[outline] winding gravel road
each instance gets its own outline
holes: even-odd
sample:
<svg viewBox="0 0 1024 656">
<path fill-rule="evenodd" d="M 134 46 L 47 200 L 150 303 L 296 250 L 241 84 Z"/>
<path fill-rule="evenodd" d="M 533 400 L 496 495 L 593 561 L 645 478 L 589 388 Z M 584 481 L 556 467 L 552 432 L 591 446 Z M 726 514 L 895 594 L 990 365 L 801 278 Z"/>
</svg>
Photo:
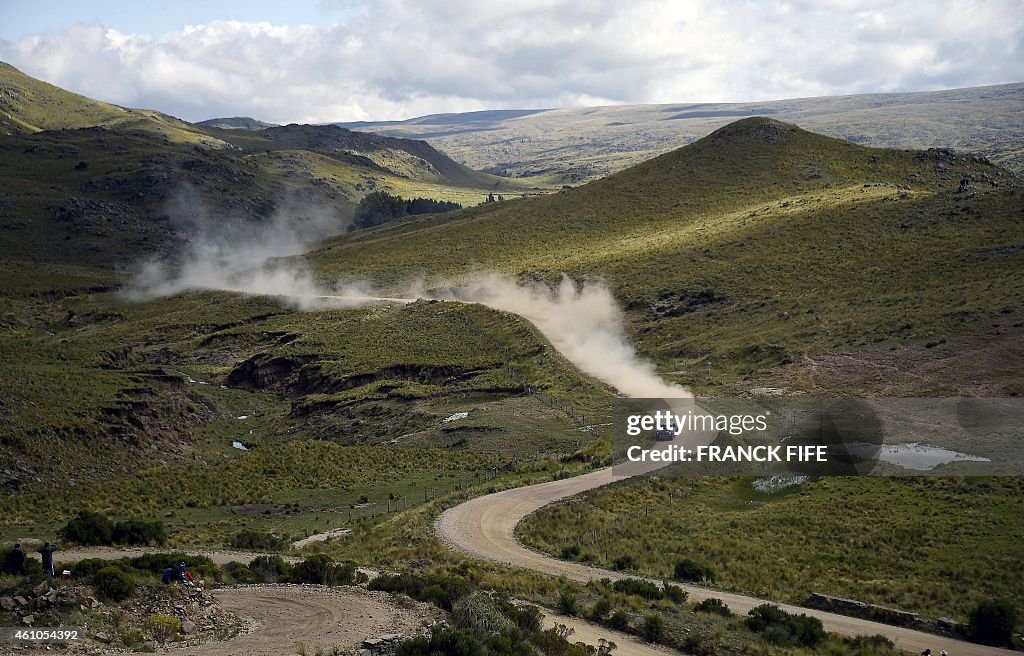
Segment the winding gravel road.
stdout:
<svg viewBox="0 0 1024 656">
<path fill-rule="evenodd" d="M 548 504 L 626 478 L 640 470 L 623 474 L 617 466 L 615 474 L 608 468 L 573 478 L 508 490 L 476 498 L 445 511 L 436 522 L 437 534 L 451 547 L 474 556 L 580 582 L 603 578 L 616 580 L 630 575 L 573 562 L 559 560 L 527 548 L 518 541 L 514 533 L 515 526 L 528 515 Z M 989 656 L 1014 652 L 952 639 L 909 629 L 831 613 L 784 604 L 777 604 L 787 612 L 802 613 L 819 618 L 827 631 L 850 636 L 881 634 L 893 641 L 898 648 L 917 654 L 929 647 L 935 655 L 944 649 L 954 656 Z M 683 585 L 693 602 L 712 597 L 720 598 L 737 614 L 746 614 L 750 609 L 768 601 L 745 595 L 718 591 L 691 585 Z"/>
</svg>

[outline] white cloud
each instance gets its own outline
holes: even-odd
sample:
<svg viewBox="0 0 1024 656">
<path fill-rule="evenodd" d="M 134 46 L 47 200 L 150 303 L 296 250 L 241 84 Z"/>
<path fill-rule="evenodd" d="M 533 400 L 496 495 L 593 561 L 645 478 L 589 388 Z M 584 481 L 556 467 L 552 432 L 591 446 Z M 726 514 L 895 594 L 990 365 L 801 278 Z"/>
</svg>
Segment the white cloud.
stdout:
<svg viewBox="0 0 1024 656">
<path fill-rule="evenodd" d="M 191 26 L 166 34 L 124 34 L 97 24 L 74 24 L 58 34 L 30 35 L 13 42 L 0 41 L 0 59 L 62 87 L 118 104 L 155 108 L 192 120 L 225 115 L 249 115 L 273 122 L 394 119 L 439 112 L 594 104 L 765 100 L 817 95 L 946 88 L 1024 80 L 1024 0 L 936 0 L 932 2 L 857 0 L 797 0 L 757 3 L 737 0 L 680 2 L 670 0 L 484 3 L 472 0 L 420 3 L 401 0 L 377 0 L 333 27 L 223 21 Z"/>
</svg>

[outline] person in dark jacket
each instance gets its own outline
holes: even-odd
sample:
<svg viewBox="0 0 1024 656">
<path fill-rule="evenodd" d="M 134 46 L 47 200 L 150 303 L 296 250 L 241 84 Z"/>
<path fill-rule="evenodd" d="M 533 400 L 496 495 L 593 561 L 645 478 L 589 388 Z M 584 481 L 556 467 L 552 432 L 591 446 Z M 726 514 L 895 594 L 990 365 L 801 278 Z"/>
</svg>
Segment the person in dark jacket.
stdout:
<svg viewBox="0 0 1024 656">
<path fill-rule="evenodd" d="M 42 568 L 45 574 L 51 576 L 55 576 L 54 569 L 53 554 L 57 549 L 56 545 L 52 545 L 48 542 L 45 542 L 43 546 L 36 551 L 41 554 L 42 562 Z"/>
<path fill-rule="evenodd" d="M 27 575 L 26 564 L 25 566 L 26 558 L 24 551 L 21 548 L 21 544 L 16 544 L 8 555 L 7 560 L 7 569 L 9 573 L 17 575 Z"/>
</svg>

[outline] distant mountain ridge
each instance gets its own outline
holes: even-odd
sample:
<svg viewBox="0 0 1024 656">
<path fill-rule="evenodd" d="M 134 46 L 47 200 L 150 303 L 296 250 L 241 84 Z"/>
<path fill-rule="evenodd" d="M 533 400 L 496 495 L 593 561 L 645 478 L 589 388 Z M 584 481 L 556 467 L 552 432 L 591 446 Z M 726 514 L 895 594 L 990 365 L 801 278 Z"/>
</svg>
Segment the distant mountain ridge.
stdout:
<svg viewBox="0 0 1024 656">
<path fill-rule="evenodd" d="M 210 119 L 194 123 L 195 126 L 226 129 L 255 130 L 260 130 L 271 127 L 277 127 L 277 124 L 264 122 L 250 117 L 225 117 Z"/>
<path fill-rule="evenodd" d="M 506 110 L 433 115 L 403 121 L 339 123 L 343 127 L 414 139 L 424 139 L 471 168 L 506 175 L 561 175 L 566 182 L 587 181 L 614 172 L 689 143 L 738 118 L 767 115 L 813 131 L 870 146 L 915 149 L 942 147 L 982 154 L 1020 174 L 1024 166 L 1024 83 L 1000 85 L 927 92 L 869 94 L 744 103 L 685 103 L 526 110 Z"/>
</svg>

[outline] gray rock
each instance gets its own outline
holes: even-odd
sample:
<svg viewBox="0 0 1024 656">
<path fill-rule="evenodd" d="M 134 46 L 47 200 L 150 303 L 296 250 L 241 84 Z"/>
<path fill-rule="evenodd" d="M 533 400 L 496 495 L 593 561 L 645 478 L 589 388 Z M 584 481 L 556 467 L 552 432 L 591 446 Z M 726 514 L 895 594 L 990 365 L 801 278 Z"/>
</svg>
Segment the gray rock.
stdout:
<svg viewBox="0 0 1024 656">
<path fill-rule="evenodd" d="M 112 638 L 105 632 L 99 631 L 94 634 L 93 637 L 96 640 L 103 643 L 108 644 L 112 642 Z"/>
<path fill-rule="evenodd" d="M 45 595 L 49 590 L 49 585 L 46 581 L 42 582 L 33 589 L 33 595 L 38 597 Z"/>
<path fill-rule="evenodd" d="M 195 633 L 198 627 L 195 623 L 190 620 L 185 619 L 181 623 L 181 629 L 183 634 L 189 635 Z"/>
<path fill-rule="evenodd" d="M 23 607 L 28 605 L 28 601 L 25 597 L 21 596 L 16 596 L 15 595 L 14 600 L 19 606 Z"/>
<path fill-rule="evenodd" d="M 25 616 L 21 619 L 22 623 L 26 625 L 31 626 L 34 621 L 34 615 L 30 614 Z"/>
<path fill-rule="evenodd" d="M 6 611 L 10 611 L 14 609 L 17 604 L 13 597 L 0 597 L 0 609 Z"/>
</svg>

